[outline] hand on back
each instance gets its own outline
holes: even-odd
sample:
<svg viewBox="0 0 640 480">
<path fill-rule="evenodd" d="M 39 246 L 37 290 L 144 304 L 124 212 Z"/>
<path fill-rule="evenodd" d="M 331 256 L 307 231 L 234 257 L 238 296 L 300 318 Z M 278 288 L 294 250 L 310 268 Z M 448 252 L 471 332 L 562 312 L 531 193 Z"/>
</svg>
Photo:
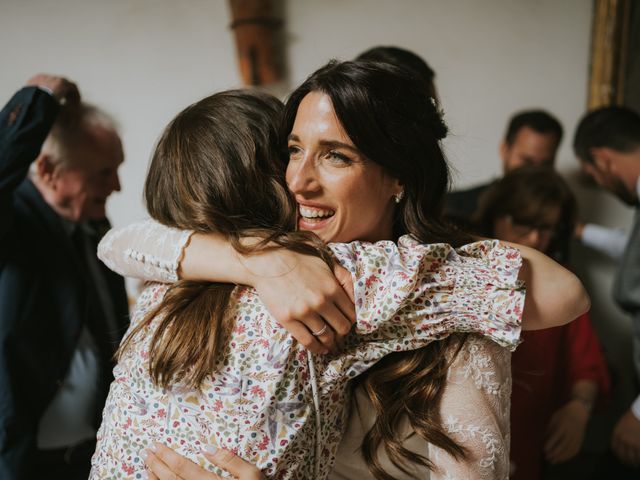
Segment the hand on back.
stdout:
<svg viewBox="0 0 640 480">
<path fill-rule="evenodd" d="M 207 471 L 187 458 L 180 455 L 169 448 L 159 443 L 155 443 L 153 448 L 146 452 L 145 464 L 149 471 L 148 480 L 173 480 L 177 479 L 188 480 L 222 480 L 223 477 Z M 212 463 L 230 473 L 238 480 L 263 480 L 264 476 L 257 467 L 249 463 L 227 450 L 213 448 L 212 451 L 203 451 L 203 455 Z"/>
<path fill-rule="evenodd" d="M 265 306 L 278 322 L 291 333 L 293 337 L 313 353 L 325 353 L 336 348 L 337 344 L 350 330 L 355 320 L 352 275 L 344 268 L 336 265 L 332 271 L 320 258 L 280 249 L 249 259 L 247 267 L 252 273 L 252 285 L 256 290 Z"/>
</svg>

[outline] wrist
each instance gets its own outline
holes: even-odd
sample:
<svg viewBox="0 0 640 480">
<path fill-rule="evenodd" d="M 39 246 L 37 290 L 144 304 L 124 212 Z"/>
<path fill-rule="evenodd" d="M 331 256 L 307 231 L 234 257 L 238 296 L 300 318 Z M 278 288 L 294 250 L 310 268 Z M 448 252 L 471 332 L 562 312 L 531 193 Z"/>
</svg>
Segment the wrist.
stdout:
<svg viewBox="0 0 640 480">
<path fill-rule="evenodd" d="M 261 283 L 267 281 L 272 281 L 274 278 L 279 277 L 291 272 L 295 267 L 297 260 L 294 253 L 284 249 L 278 248 L 276 249 L 271 249 L 252 254 L 252 253 L 244 254 L 237 252 L 234 252 L 239 262 L 243 266 L 242 273 L 243 279 L 242 283 L 258 289 Z M 256 240 L 247 239 L 248 243 Z"/>
<path fill-rule="evenodd" d="M 593 411 L 594 402 L 592 399 L 584 398 L 585 397 L 576 396 L 571 399 L 571 402 L 573 402 L 582 407 L 587 415 L 588 416 L 590 416 L 592 409 Z"/>
</svg>

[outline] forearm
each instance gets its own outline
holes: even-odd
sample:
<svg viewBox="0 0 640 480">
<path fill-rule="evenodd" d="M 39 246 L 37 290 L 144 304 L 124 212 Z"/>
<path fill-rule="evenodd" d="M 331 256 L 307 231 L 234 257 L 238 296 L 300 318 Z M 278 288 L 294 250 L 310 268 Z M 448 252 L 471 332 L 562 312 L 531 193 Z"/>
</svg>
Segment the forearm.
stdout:
<svg viewBox="0 0 640 480">
<path fill-rule="evenodd" d="M 582 229 L 578 238 L 580 242 L 589 247 L 605 254 L 616 260 L 621 259 L 629 239 L 629 233 L 624 230 L 606 227 L 594 224 L 585 224 Z"/>
<path fill-rule="evenodd" d="M 217 233 L 195 233 L 184 249 L 183 257 L 178 268 L 178 275 L 180 279 L 195 280 L 201 280 L 248 285 L 252 285 L 252 278 L 243 257 L 234 249 L 225 237 Z"/>
<path fill-rule="evenodd" d="M 587 311 L 590 306 L 590 300 L 587 293 L 579 279 L 571 272 L 545 255 L 534 249 L 516 244 L 509 244 L 521 251 L 523 263 L 519 278 L 526 283 L 527 291 L 523 316 L 523 329 L 532 330 L 550 328 L 568 323 Z"/>
<path fill-rule="evenodd" d="M 112 230 L 107 233 L 98 246 L 98 257 L 111 269 L 120 275 L 152 281 L 167 283 L 175 282 L 179 279 L 228 283 L 256 286 L 256 283 L 289 273 L 296 267 L 300 256 L 285 249 L 269 250 L 256 254 L 243 255 L 236 251 L 227 238 L 218 233 L 200 233 L 168 227 L 153 220 L 147 220 L 132 224 L 126 227 Z M 248 244 L 256 240 L 247 238 L 242 240 Z"/>
<path fill-rule="evenodd" d="M 35 87 L 23 89 L 16 93 L 0 113 L 0 213 L 3 219 L 0 229 L 0 240 L 11 229 L 12 205 L 12 194 L 26 177 L 30 165 L 37 156 L 44 141 L 54 121 L 58 111 L 57 103 L 51 96 Z"/>
<path fill-rule="evenodd" d="M 0 192 L 5 193 L 7 189 L 14 190 L 26 176 L 29 166 L 36 158 L 55 120 L 59 108 L 55 98 L 35 87 L 26 87 L 15 94 L 0 113 Z"/>
<path fill-rule="evenodd" d="M 283 248 L 271 249 L 245 254 L 236 251 L 227 238 L 218 233 L 194 233 L 185 248 L 178 269 L 178 278 L 190 280 L 201 280 L 246 285 L 258 288 L 258 285 L 291 273 L 299 265 L 302 254 Z M 246 237 L 241 240 L 243 246 L 250 246 L 261 239 Z M 322 261 L 317 261 L 324 265 Z"/>
</svg>

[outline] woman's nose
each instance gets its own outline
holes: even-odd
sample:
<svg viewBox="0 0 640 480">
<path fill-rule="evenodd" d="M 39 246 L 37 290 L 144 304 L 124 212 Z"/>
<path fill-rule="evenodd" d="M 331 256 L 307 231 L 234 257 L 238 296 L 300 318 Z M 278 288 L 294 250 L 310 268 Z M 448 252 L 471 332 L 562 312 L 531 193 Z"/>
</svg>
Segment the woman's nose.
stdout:
<svg viewBox="0 0 640 480">
<path fill-rule="evenodd" d="M 318 191 L 320 183 L 318 177 L 318 173 L 313 161 L 306 159 L 290 161 L 287 168 L 287 184 L 291 192 L 295 194 L 303 194 Z"/>
</svg>

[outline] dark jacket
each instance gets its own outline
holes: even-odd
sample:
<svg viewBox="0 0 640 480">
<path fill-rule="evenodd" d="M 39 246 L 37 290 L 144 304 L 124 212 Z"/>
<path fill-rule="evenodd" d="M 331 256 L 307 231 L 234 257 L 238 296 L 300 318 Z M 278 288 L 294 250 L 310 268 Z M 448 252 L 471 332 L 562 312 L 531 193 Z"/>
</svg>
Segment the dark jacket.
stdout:
<svg viewBox="0 0 640 480">
<path fill-rule="evenodd" d="M 479 200 L 484 192 L 492 185 L 492 182 L 480 185 L 464 190 L 453 191 L 448 193 L 445 198 L 445 214 L 450 218 L 470 221 L 477 210 L 479 205 Z"/>
<path fill-rule="evenodd" d="M 101 265 L 117 317 L 118 332 L 107 331 L 106 323 L 100 315 L 88 315 L 90 286 L 78 255 L 58 215 L 45 201 L 30 180 L 26 179 L 29 166 L 37 156 L 58 112 L 58 105 L 50 95 L 34 87 L 19 90 L 0 113 L 0 478 L 7 480 L 18 479 L 33 452 L 40 418 L 65 378 L 83 326 L 87 325 L 97 343 L 100 366 L 98 409 L 95 420 L 97 426 L 112 377 L 112 356 L 128 324 L 128 308 L 123 279 Z"/>
</svg>

